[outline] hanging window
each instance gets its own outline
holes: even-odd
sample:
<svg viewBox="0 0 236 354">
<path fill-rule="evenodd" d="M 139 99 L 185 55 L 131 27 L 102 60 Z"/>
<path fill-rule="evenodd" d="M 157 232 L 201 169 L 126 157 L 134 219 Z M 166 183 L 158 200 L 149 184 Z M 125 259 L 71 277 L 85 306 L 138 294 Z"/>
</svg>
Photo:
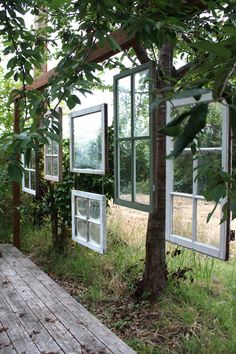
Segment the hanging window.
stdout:
<svg viewBox="0 0 236 354">
<path fill-rule="evenodd" d="M 72 190 L 72 239 L 80 244 L 96 251 L 103 254 L 106 249 L 106 199 L 105 195 L 101 195 L 92 193 L 84 192 L 76 190 Z"/>
<path fill-rule="evenodd" d="M 48 139 L 48 144 L 44 146 L 44 178 L 47 180 L 55 182 L 60 182 L 62 179 L 62 144 L 54 140 Z M 60 108 L 58 112 L 59 114 L 59 123 L 61 127 L 62 125 L 62 111 Z M 62 140 L 62 133 L 60 129 L 60 134 L 59 132 L 58 136 L 61 142 Z M 50 126 L 52 125 L 52 121 L 51 119 Z"/>
<path fill-rule="evenodd" d="M 222 217 L 222 207 L 225 201 L 223 200 L 217 207 L 209 222 L 207 224 L 207 216 L 213 210 L 214 202 L 206 201 L 202 194 L 206 183 L 206 175 L 197 179 L 198 167 L 204 163 L 212 163 L 216 166 L 222 167 L 224 171 L 228 171 L 228 132 L 229 128 L 228 113 L 228 108 L 224 105 L 212 102 L 212 97 L 209 93 L 208 95 L 203 95 L 201 101 L 210 101 L 206 127 L 202 132 L 198 134 L 197 141 L 199 148 L 197 154 L 193 156 L 190 148 L 186 148 L 176 160 L 167 159 L 166 166 L 167 183 L 166 186 L 166 237 L 169 241 L 220 259 L 226 259 L 228 255 L 227 226 L 227 222 L 219 224 Z M 181 113 L 197 102 L 193 97 L 188 99 L 176 100 L 167 105 L 167 122 L 171 121 L 175 115 Z M 167 154 L 170 154 L 173 149 L 173 139 L 168 137 L 167 140 Z"/>
<path fill-rule="evenodd" d="M 71 127 L 70 150 L 70 157 L 71 171 L 78 173 L 101 174 L 105 174 L 107 169 L 107 143 L 106 139 L 107 123 L 107 104 L 104 104 L 92 107 L 76 112 L 71 113 L 70 117 Z"/>
<path fill-rule="evenodd" d="M 155 86 L 155 66 L 152 62 L 137 67 L 122 73 L 114 77 L 114 98 L 115 130 L 115 203 L 136 209 L 150 212 L 153 208 L 154 197 L 153 176 L 153 157 L 152 153 L 153 149 L 153 112 L 150 108 L 152 93 Z"/>
<path fill-rule="evenodd" d="M 26 156 L 22 155 L 22 162 L 24 169 L 23 177 L 22 182 L 22 189 L 23 191 L 35 196 L 36 194 L 36 172 L 35 157 L 35 153 L 36 152 L 32 151 L 30 160 L 29 165 L 26 165 L 25 161 L 25 157 Z"/>
</svg>

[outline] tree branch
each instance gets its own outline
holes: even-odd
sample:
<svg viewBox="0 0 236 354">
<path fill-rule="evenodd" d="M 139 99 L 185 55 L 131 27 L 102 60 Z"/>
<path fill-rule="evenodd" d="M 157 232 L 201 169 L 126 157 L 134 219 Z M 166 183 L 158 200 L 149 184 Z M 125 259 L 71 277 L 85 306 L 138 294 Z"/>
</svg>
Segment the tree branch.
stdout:
<svg viewBox="0 0 236 354">
<path fill-rule="evenodd" d="M 136 42 L 135 43 L 133 46 L 133 48 L 137 56 L 137 57 L 141 64 L 143 64 L 151 60 L 149 59 L 151 58 L 149 58 L 145 49 L 140 43 Z"/>
</svg>

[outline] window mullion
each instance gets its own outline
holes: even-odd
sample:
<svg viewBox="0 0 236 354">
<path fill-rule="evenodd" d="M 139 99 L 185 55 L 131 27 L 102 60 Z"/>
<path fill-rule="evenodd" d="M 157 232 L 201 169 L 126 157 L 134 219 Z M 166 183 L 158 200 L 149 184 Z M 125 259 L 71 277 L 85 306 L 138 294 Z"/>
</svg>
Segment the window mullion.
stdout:
<svg viewBox="0 0 236 354">
<path fill-rule="evenodd" d="M 131 182 L 132 186 L 131 190 L 132 196 L 132 202 L 136 201 L 135 200 L 136 182 L 136 178 L 135 174 L 136 170 L 135 165 L 135 147 L 134 128 L 134 122 L 135 100 L 135 96 L 134 92 L 135 90 L 134 79 L 134 75 L 131 75 L 131 154 L 132 152 L 131 161 L 131 174 L 132 178 Z"/>
</svg>

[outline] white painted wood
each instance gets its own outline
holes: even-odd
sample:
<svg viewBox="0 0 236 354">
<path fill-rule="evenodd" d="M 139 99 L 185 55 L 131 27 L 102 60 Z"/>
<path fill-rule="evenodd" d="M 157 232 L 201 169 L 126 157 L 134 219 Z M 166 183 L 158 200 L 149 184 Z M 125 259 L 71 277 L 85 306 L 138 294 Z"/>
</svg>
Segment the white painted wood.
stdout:
<svg viewBox="0 0 236 354">
<path fill-rule="evenodd" d="M 166 240 L 200 252 L 223 260 L 226 258 L 227 238 L 227 222 L 222 223 L 220 227 L 220 243 L 219 248 L 199 242 L 197 240 L 197 200 L 204 200 L 203 196 L 197 194 L 196 173 L 195 169 L 193 173 L 193 194 L 175 192 L 173 188 L 173 159 L 167 159 L 166 164 L 166 174 L 167 178 L 166 183 Z M 192 238 L 191 240 L 181 235 L 175 235 L 172 233 L 173 223 L 173 196 L 177 196 L 189 198 L 192 198 L 193 202 L 192 223 Z M 222 167 L 224 171 L 228 171 L 228 157 L 229 125 L 229 110 L 225 102 L 221 104 L 222 124 L 222 145 L 218 147 L 204 147 L 200 150 L 206 153 L 218 152 L 222 154 Z M 167 123 L 171 121 L 171 112 L 173 108 L 196 104 L 197 102 L 213 102 L 212 93 L 202 95 L 200 101 L 197 101 L 192 97 L 172 101 L 167 103 Z M 167 137 L 166 142 L 166 147 L 167 155 L 169 155 L 173 149 L 173 143 L 172 138 Z M 193 160 L 193 166 L 194 170 L 197 166 L 197 160 Z M 221 200 L 221 207 L 223 207 L 225 200 Z M 187 148 L 184 150 L 190 152 L 191 148 Z"/>
<path fill-rule="evenodd" d="M 72 239 L 76 242 L 83 246 L 87 247 L 102 254 L 104 254 L 106 250 L 107 243 L 106 236 L 106 196 L 98 194 L 80 191 L 76 190 L 71 190 L 72 220 Z M 89 211 L 88 209 L 86 217 L 81 217 L 76 214 L 76 201 L 78 197 L 84 198 L 88 201 L 93 200 L 99 202 L 100 208 L 100 216 L 99 221 L 94 221 L 89 218 Z M 100 243 L 96 244 L 90 241 L 89 228 L 89 222 L 96 224 L 100 226 Z M 87 241 L 77 235 L 76 232 L 75 222 L 80 219 L 85 221 L 87 226 Z"/>
</svg>

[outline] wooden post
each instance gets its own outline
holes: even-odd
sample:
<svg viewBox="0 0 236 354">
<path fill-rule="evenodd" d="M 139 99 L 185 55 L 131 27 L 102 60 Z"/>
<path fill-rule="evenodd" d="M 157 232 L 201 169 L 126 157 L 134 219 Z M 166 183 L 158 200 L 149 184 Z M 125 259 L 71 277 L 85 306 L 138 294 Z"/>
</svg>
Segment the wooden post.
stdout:
<svg viewBox="0 0 236 354">
<path fill-rule="evenodd" d="M 20 184 L 14 180 L 13 185 L 13 245 L 19 249 L 20 249 L 21 240 L 20 237 L 20 213 L 19 209 L 20 205 Z M 20 101 L 19 99 L 15 99 L 14 104 L 14 124 L 13 129 L 14 127 L 14 133 L 19 134 L 20 132 L 20 112 L 19 105 Z M 20 159 L 20 156 L 17 157 Z"/>
</svg>

